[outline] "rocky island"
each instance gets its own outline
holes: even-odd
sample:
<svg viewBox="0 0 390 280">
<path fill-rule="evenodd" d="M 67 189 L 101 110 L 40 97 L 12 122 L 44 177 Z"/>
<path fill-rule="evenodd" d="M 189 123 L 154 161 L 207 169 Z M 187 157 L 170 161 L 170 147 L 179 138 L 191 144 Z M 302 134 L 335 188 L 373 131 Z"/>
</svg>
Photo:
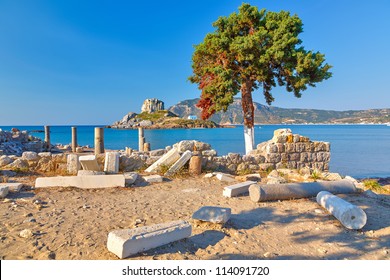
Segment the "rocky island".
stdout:
<svg viewBox="0 0 390 280">
<path fill-rule="evenodd" d="M 127 114 L 120 120 L 107 127 L 109 128 L 124 129 L 133 129 L 141 127 L 149 129 L 156 129 L 179 128 L 212 128 L 219 127 L 219 125 L 212 121 L 206 120 L 208 121 L 201 120 L 194 116 L 187 116 L 186 118 L 182 118 L 168 110 L 165 110 L 164 106 L 164 102 L 155 98 L 150 99 L 146 99 L 143 104 L 141 108 L 141 113 L 138 114 L 133 112 L 130 112 Z"/>
</svg>

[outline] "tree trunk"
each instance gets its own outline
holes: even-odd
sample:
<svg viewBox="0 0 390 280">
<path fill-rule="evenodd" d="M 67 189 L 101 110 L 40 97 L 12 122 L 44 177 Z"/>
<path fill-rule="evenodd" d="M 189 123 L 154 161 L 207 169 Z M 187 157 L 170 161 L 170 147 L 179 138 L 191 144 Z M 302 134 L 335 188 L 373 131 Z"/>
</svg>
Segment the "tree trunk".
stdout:
<svg viewBox="0 0 390 280">
<path fill-rule="evenodd" d="M 253 150 L 254 144 L 254 109 L 251 92 L 252 92 L 252 90 L 253 82 L 249 80 L 244 81 L 241 86 L 242 101 L 242 105 L 244 116 L 244 130 L 245 150 L 246 154 L 247 154 Z"/>
</svg>

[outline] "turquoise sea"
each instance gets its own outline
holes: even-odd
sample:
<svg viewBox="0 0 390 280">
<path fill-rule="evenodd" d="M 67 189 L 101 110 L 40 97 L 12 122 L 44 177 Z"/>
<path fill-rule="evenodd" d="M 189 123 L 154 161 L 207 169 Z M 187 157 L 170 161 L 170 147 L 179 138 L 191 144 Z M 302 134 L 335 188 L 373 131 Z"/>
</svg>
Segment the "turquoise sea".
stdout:
<svg viewBox="0 0 390 280">
<path fill-rule="evenodd" d="M 331 142 L 331 155 L 330 170 L 345 175 L 350 175 L 358 178 L 373 177 L 390 177 L 390 126 L 382 125 L 260 125 L 255 126 L 255 144 L 271 139 L 275 129 L 282 128 L 289 128 L 295 133 L 309 137 L 312 140 Z M 182 140 L 197 140 L 209 143 L 220 155 L 225 155 L 231 152 L 244 154 L 243 127 L 238 126 L 233 128 L 197 129 L 144 130 L 146 141 L 151 143 L 151 149 L 164 148 Z M 106 149 L 123 149 L 127 146 L 136 149 L 138 148 L 138 130 L 119 130 L 106 128 L 104 132 Z M 71 143 L 71 126 L 51 126 L 51 143 L 67 144 Z M 78 126 L 78 145 L 89 145 L 93 148 L 94 140 L 94 126 Z M 19 129 L 31 131 L 38 130 L 43 131 L 43 126 L 15 126 Z M 33 132 L 33 136 L 44 138 L 44 132 Z M 0 126 L 4 130 L 10 130 L 13 126 Z"/>
</svg>

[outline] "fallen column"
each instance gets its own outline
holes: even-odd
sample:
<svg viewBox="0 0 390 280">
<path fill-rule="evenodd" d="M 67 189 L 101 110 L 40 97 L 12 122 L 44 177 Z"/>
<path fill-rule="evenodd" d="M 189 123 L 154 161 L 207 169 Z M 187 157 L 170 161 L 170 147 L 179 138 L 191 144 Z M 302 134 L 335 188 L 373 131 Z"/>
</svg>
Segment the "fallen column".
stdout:
<svg viewBox="0 0 390 280">
<path fill-rule="evenodd" d="M 35 184 L 35 188 L 50 187 L 74 187 L 86 189 L 95 188 L 121 187 L 125 187 L 125 177 L 122 175 L 87 175 L 85 176 L 65 176 L 49 177 L 45 177 L 37 178 Z"/>
<path fill-rule="evenodd" d="M 253 184 L 249 188 L 250 199 L 255 202 L 266 201 L 278 200 L 291 199 L 303 198 L 316 196 L 320 191 L 328 191 L 334 193 L 354 193 L 358 192 L 358 191 L 354 184 L 349 180 L 342 179 L 344 180 L 303 183 L 274 184 L 265 185 Z"/>
<path fill-rule="evenodd" d="M 161 165 L 166 165 L 168 166 L 172 164 L 177 161 L 180 157 L 180 155 L 177 149 L 178 148 L 173 148 L 170 150 L 154 163 L 145 170 L 145 172 L 149 172 L 148 173 L 156 171 Z"/>
<path fill-rule="evenodd" d="M 228 186 L 223 189 L 223 196 L 226 197 L 232 197 L 237 196 L 241 194 L 247 193 L 250 186 L 256 183 L 255 181 L 245 181 L 247 182 L 239 183 L 234 185 Z"/>
<path fill-rule="evenodd" d="M 187 150 L 182 155 L 169 169 L 164 175 L 167 176 L 173 175 L 174 174 L 182 167 L 186 164 L 191 157 L 192 156 L 192 152 Z"/>
<path fill-rule="evenodd" d="M 191 235 L 192 227 L 187 221 L 175 221 L 173 222 L 159 224 L 132 229 L 125 229 L 112 231 L 108 235 L 107 246 L 108 250 L 116 255 L 120 258 L 125 258 L 138 253 L 174 242 L 188 237 Z"/>
<path fill-rule="evenodd" d="M 108 173 L 113 173 L 115 174 L 119 172 L 119 153 L 117 152 L 106 152 L 105 157 L 104 167 L 104 171 Z"/>
<path fill-rule="evenodd" d="M 338 220 L 348 229 L 359 229 L 363 228 L 366 223 L 367 219 L 366 214 L 362 209 L 334 195 L 326 191 L 322 191 L 317 194 L 316 200 L 318 204 L 319 204 L 326 209 Z"/>
</svg>

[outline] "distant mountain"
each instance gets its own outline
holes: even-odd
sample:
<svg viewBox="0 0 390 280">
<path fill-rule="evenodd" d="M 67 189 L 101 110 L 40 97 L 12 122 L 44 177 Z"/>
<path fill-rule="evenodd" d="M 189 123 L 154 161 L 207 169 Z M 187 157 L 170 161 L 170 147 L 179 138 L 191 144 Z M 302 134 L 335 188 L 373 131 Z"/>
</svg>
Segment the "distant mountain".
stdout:
<svg viewBox="0 0 390 280">
<path fill-rule="evenodd" d="M 334 124 L 345 123 L 390 123 L 390 109 L 380 109 L 360 110 L 342 111 L 307 109 L 288 109 L 270 106 L 267 106 L 254 102 L 255 114 L 255 123 L 267 124 L 288 123 L 330 123 Z M 241 99 L 237 98 L 229 107 L 226 112 L 218 112 L 209 119 L 218 124 L 243 124 L 243 114 L 241 104 Z M 189 100 L 184 100 L 169 108 L 170 111 L 182 118 L 187 118 L 191 115 L 196 115 L 199 119 L 201 115 L 201 110 L 195 106 L 200 99 L 191 99 Z"/>
</svg>

